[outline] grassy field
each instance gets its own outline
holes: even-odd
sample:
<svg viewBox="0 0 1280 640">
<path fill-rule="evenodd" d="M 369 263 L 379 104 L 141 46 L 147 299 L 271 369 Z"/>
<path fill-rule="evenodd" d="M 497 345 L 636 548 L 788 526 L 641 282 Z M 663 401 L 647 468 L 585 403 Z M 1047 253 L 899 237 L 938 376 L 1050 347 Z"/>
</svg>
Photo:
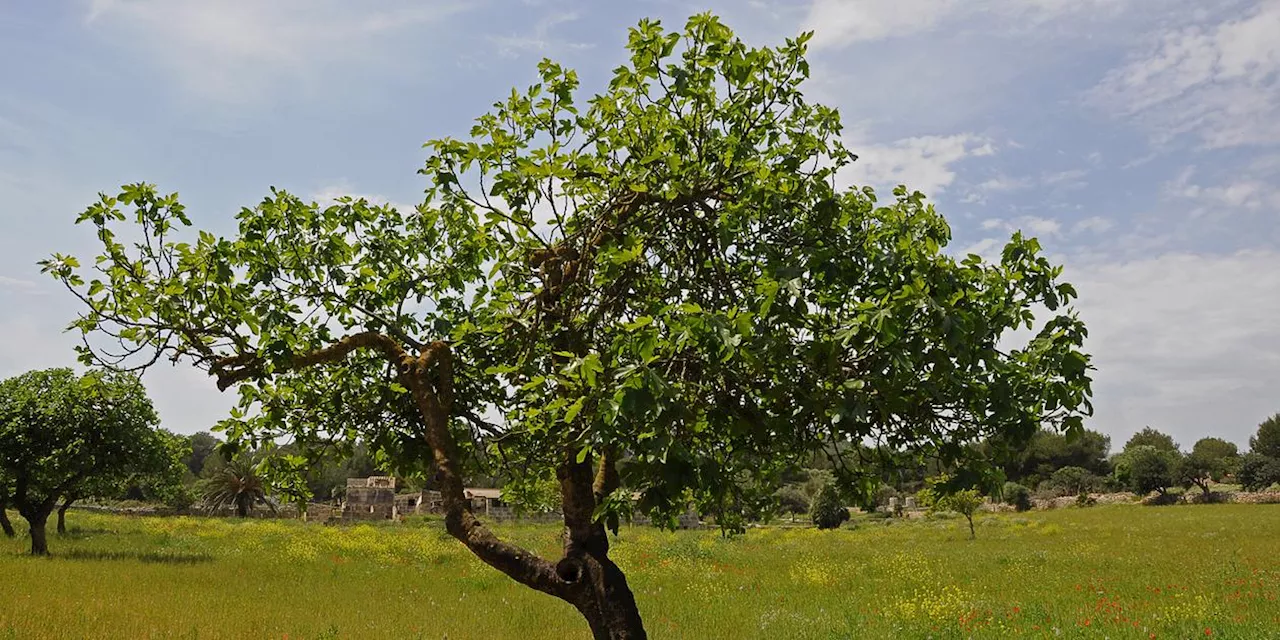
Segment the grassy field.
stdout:
<svg viewBox="0 0 1280 640">
<path fill-rule="evenodd" d="M 729 540 L 707 531 L 666 533 L 643 527 L 624 528 L 613 553 L 630 577 L 652 638 L 1280 638 L 1280 505 L 1204 505 L 1168 507 L 1114 506 L 980 517 L 977 541 L 968 540 L 963 520 L 855 521 L 856 528 L 827 532 L 769 527 Z M 26 541 L 0 538 L 0 639 L 125 638 L 424 638 L 475 639 L 586 638 L 585 625 L 569 606 L 521 587 L 477 562 L 430 521 L 403 525 L 334 527 L 287 521 L 238 521 L 194 518 L 130 518 L 71 512 L 69 535 L 51 538 L 52 559 L 24 557 Z M 549 554 L 558 546 L 555 526 L 501 526 L 502 533 Z"/>
</svg>

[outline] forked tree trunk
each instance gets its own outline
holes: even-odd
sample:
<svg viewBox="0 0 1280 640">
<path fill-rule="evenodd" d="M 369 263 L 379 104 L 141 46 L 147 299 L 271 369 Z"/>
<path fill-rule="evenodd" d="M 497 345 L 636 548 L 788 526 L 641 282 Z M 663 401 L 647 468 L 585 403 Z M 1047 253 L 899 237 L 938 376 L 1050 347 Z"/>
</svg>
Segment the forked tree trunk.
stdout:
<svg viewBox="0 0 1280 640">
<path fill-rule="evenodd" d="M 578 461 L 571 459 L 561 466 L 557 473 L 562 489 L 562 503 L 567 535 L 564 558 L 557 564 L 556 570 L 559 577 L 577 588 L 577 597 L 571 601 L 587 621 L 596 640 L 635 640 L 647 637 L 635 600 L 623 572 L 608 556 L 609 544 L 608 535 L 603 525 L 593 519 L 598 493 L 600 500 L 616 488 L 616 472 L 611 469 L 612 462 L 606 458 L 601 461 L 600 472 L 594 480 L 590 460 Z"/>
<path fill-rule="evenodd" d="M 647 638 L 634 597 L 620 568 L 608 558 L 608 537 L 602 524 L 592 521 L 599 491 L 601 498 L 617 487 L 617 473 L 608 459 L 601 464 L 601 479 L 593 482 L 592 459 L 576 462 L 576 452 L 571 452 L 557 473 L 562 489 L 563 512 L 567 533 L 563 558 L 554 563 L 499 539 L 475 517 L 464 495 L 462 479 L 457 467 L 457 446 L 448 427 L 452 398 L 452 356 L 446 344 L 433 342 L 418 358 L 405 357 L 400 367 L 424 419 L 426 434 L 439 474 L 448 530 L 481 560 L 524 585 L 555 596 L 573 605 L 585 617 L 595 640 L 643 640 Z"/>
<path fill-rule="evenodd" d="M 590 458 L 577 463 L 575 451 L 558 472 L 565 502 L 564 519 L 568 534 L 563 558 L 555 563 L 502 540 L 477 519 L 465 495 L 458 463 L 457 444 L 449 426 L 453 399 L 452 353 L 446 342 L 432 342 L 415 355 L 407 352 L 395 339 L 374 330 L 348 336 L 328 347 L 295 357 L 290 365 L 296 369 L 340 360 L 357 349 L 374 349 L 398 369 L 400 381 L 409 389 L 423 419 L 424 434 L 438 473 L 447 531 L 481 560 L 519 583 L 569 602 L 583 614 L 596 640 L 643 640 L 647 638 L 636 604 L 622 571 L 608 557 L 608 540 L 603 525 L 593 522 L 595 505 L 617 487 L 617 473 L 607 455 L 601 466 L 601 477 L 593 484 Z M 221 391 L 258 373 L 254 356 L 238 355 L 219 360 L 212 369 Z"/>
<path fill-rule="evenodd" d="M 68 509 L 75 500 L 76 499 L 68 496 L 59 507 L 57 511 L 57 519 L 56 530 L 59 535 L 66 534 L 65 514 Z"/>
</svg>

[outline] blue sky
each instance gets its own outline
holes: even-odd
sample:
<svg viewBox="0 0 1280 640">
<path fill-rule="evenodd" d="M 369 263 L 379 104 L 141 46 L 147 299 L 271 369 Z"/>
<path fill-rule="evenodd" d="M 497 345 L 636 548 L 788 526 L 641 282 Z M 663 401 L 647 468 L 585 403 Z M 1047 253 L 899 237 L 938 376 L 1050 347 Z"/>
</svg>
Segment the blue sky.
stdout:
<svg viewBox="0 0 1280 640">
<path fill-rule="evenodd" d="M 515 87 L 534 82 L 537 59 L 549 56 L 579 71 L 585 92 L 602 87 L 622 57 L 627 28 L 646 15 L 676 29 L 692 13 L 711 9 L 752 44 L 773 44 L 812 28 L 810 97 L 841 109 L 846 142 L 862 159 L 841 179 L 885 189 L 902 181 L 929 194 L 955 227 L 955 250 L 992 255 L 1015 228 L 1036 235 L 1078 287 L 1096 361 L 1096 415 L 1090 426 L 1112 435 L 1115 446 L 1146 424 L 1170 432 L 1185 446 L 1210 433 L 1244 444 L 1257 423 L 1280 407 L 1280 1 L 1219 0 L 830 0 L 726 2 L 417 1 L 346 2 L 339 0 L 107 0 L 54 2 L 0 0 L 0 330 L 0 376 L 72 362 L 75 337 L 60 331 L 76 310 L 69 297 L 39 275 L 35 262 L 55 251 L 89 254 L 94 238 L 71 221 L 99 193 L 136 180 L 180 192 L 198 226 L 226 233 L 238 208 L 255 203 L 274 185 L 317 200 L 346 192 L 407 204 L 421 199 L 422 142 L 432 137 L 465 135 L 472 119 Z M 166 426 L 185 433 L 209 427 L 231 403 L 195 370 L 161 367 L 146 377 Z"/>
</svg>

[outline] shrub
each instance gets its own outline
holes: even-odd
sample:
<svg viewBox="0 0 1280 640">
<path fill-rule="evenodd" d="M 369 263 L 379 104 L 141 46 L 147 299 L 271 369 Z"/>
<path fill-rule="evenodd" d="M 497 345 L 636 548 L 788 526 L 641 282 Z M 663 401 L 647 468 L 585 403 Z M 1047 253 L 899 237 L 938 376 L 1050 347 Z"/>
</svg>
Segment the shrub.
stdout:
<svg viewBox="0 0 1280 640">
<path fill-rule="evenodd" d="M 1077 507 L 1090 507 L 1096 505 L 1097 501 L 1086 492 L 1081 491 L 1077 496 L 1075 503 Z"/>
<path fill-rule="evenodd" d="M 1208 493 L 1203 492 L 1188 494 L 1186 497 L 1189 502 L 1193 504 L 1214 504 L 1227 503 L 1232 501 L 1232 494 L 1228 492 L 1213 491 Z"/>
<path fill-rule="evenodd" d="M 1002 492 L 1004 502 L 1015 507 L 1015 510 L 1021 512 L 1030 510 L 1032 507 L 1030 491 L 1026 486 L 1013 482 L 1006 482 L 1003 486 Z"/>
<path fill-rule="evenodd" d="M 1043 483 L 1042 488 L 1053 492 L 1056 497 L 1074 495 L 1085 493 L 1095 490 L 1098 485 L 1098 478 L 1090 471 L 1081 467 L 1069 466 L 1057 470 Z"/>
<path fill-rule="evenodd" d="M 1236 477 L 1246 491 L 1264 491 L 1272 484 L 1280 482 L 1280 460 L 1258 453 L 1248 453 L 1241 458 Z"/>
<path fill-rule="evenodd" d="M 779 512 L 785 514 L 803 514 L 807 512 L 810 505 L 810 501 L 806 495 L 801 485 L 792 483 L 785 485 L 776 491 L 774 496 L 778 504 Z"/>
<path fill-rule="evenodd" d="M 827 485 L 821 489 L 815 497 L 810 508 L 810 514 L 813 524 L 820 529 L 833 529 L 838 528 L 850 518 L 850 514 L 843 504 L 834 485 Z"/>
<path fill-rule="evenodd" d="M 1157 493 L 1142 500 L 1142 504 L 1148 506 L 1167 506 L 1176 504 L 1180 501 L 1182 496 L 1174 493 Z"/>
</svg>

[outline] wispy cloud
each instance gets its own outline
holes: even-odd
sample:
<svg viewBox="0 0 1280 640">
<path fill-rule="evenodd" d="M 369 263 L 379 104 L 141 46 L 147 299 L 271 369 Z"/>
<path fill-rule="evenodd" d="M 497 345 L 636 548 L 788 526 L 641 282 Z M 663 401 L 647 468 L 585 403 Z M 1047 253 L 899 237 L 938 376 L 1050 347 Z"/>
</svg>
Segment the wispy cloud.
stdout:
<svg viewBox="0 0 1280 640">
<path fill-rule="evenodd" d="M 576 12 L 557 12 L 549 15 L 535 23 L 530 32 L 524 34 L 503 36 L 492 36 L 488 39 L 499 47 L 499 53 L 505 57 L 516 57 L 529 53 L 545 54 L 575 50 L 591 49 L 594 45 L 590 43 L 570 40 L 553 36 L 552 31 L 556 26 L 577 21 L 580 15 Z"/>
<path fill-rule="evenodd" d="M 1280 1 L 1272 0 L 1258 4 L 1246 16 L 1209 26 L 1195 25 L 1166 30 L 1157 34 L 1147 50 L 1133 56 L 1128 63 L 1109 72 L 1089 94 L 1087 100 L 1124 118 L 1131 118 L 1146 127 L 1160 142 L 1184 134 L 1194 135 L 1208 148 L 1280 144 Z"/>
<path fill-rule="evenodd" d="M 979 15 L 987 18 L 1033 26 L 1064 14 L 1077 13 L 1094 16 L 1100 13 L 1123 9 L 1129 0 L 814 0 L 803 27 L 815 32 L 813 43 L 815 47 L 839 48 L 853 43 L 907 36 L 930 31 L 961 18 Z"/>
<path fill-rule="evenodd" d="M 967 158 L 989 156 L 995 150 L 987 138 L 971 133 L 940 136 L 921 136 L 901 139 L 887 144 L 861 144 L 846 141 L 847 145 L 860 159 L 842 172 L 840 178 L 850 184 L 865 184 L 884 189 L 904 183 L 911 190 L 919 190 L 931 195 L 943 192 L 956 178 L 955 164 Z"/>
<path fill-rule="evenodd" d="M 377 3 L 377 9 L 331 0 L 276 0 L 270 3 L 253 0 L 93 0 L 85 17 L 86 27 L 119 46 L 136 50 L 150 62 L 169 68 L 188 90 L 202 97 L 231 102 L 253 101 L 275 81 L 322 71 L 328 66 L 365 55 L 387 34 L 440 21 L 466 8 L 466 4 L 454 1 L 410 2 L 399 0 Z"/>
<path fill-rule="evenodd" d="M 20 293 L 35 293 L 40 290 L 36 282 L 29 280 L 0 275 L 0 291 L 4 291 Z"/>
</svg>

